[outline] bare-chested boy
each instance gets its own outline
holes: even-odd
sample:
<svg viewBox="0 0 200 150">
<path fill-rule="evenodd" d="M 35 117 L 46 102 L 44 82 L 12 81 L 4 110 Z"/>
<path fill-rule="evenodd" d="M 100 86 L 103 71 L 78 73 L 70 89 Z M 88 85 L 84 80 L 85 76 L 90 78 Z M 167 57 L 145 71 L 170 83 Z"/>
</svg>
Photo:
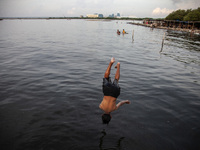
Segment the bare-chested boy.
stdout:
<svg viewBox="0 0 200 150">
<path fill-rule="evenodd" d="M 107 69 L 104 76 L 103 81 L 103 90 L 104 96 L 102 101 L 100 105 L 99 106 L 104 112 L 104 114 L 102 116 L 102 120 L 104 124 L 108 124 L 111 119 L 111 115 L 110 114 L 111 112 L 116 110 L 121 106 L 126 103 L 126 104 L 130 104 L 130 102 L 129 100 L 125 100 L 120 102 L 116 105 L 116 100 L 117 98 L 120 94 L 120 88 L 118 84 L 118 83 L 120 76 L 120 65 L 119 61 L 115 67 L 117 69 L 113 83 L 111 82 L 111 78 L 109 77 L 111 69 L 112 66 L 115 61 L 115 58 L 111 58 L 111 60 Z"/>
</svg>

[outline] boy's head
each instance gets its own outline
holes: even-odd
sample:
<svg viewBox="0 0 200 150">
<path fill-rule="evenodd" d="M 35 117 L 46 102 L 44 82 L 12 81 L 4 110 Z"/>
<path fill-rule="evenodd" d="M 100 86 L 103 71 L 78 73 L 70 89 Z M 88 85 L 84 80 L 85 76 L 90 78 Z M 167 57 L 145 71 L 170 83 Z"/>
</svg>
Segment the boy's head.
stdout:
<svg viewBox="0 0 200 150">
<path fill-rule="evenodd" d="M 102 117 L 103 124 L 108 124 L 109 123 L 111 119 L 111 115 L 109 114 L 103 114 Z"/>
</svg>

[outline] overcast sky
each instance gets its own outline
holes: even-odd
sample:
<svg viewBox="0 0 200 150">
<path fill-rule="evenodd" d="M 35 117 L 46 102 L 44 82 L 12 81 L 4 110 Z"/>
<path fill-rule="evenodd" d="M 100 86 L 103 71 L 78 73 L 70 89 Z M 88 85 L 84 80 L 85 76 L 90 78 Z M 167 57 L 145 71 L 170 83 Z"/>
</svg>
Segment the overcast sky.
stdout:
<svg viewBox="0 0 200 150">
<path fill-rule="evenodd" d="M 86 16 L 87 14 L 91 14 L 96 13 L 103 14 L 105 17 L 111 14 L 115 14 L 119 13 L 123 16 L 146 17 L 155 17 L 153 18 L 161 17 L 165 17 L 171 12 L 178 9 L 195 9 L 200 7 L 200 0 L 0 0 L 0 17 L 61 17 L 65 16 L 68 17 L 78 17 L 81 15 Z"/>
</svg>

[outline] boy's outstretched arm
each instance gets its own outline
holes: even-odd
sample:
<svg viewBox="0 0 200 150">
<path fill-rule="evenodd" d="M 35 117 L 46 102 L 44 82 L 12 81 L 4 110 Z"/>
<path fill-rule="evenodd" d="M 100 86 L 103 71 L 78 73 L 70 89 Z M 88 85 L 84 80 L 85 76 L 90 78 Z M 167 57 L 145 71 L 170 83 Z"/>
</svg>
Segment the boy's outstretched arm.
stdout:
<svg viewBox="0 0 200 150">
<path fill-rule="evenodd" d="M 130 101 L 129 100 L 125 100 L 120 102 L 116 105 L 116 109 L 117 109 L 124 104 L 130 104 Z"/>
</svg>

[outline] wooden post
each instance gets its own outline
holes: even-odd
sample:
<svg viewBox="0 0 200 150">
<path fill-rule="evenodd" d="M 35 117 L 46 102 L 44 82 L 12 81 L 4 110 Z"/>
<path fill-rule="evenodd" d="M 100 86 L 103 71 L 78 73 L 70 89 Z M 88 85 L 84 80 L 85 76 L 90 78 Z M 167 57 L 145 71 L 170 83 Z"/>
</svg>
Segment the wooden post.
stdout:
<svg viewBox="0 0 200 150">
<path fill-rule="evenodd" d="M 161 52 L 162 52 L 164 44 L 165 35 L 165 31 L 163 37 L 162 42 L 160 53 Z"/>
<path fill-rule="evenodd" d="M 194 28 L 194 20 L 193 22 L 192 31 Z"/>
<path fill-rule="evenodd" d="M 132 32 L 132 43 L 134 40 L 134 29 Z"/>
</svg>

